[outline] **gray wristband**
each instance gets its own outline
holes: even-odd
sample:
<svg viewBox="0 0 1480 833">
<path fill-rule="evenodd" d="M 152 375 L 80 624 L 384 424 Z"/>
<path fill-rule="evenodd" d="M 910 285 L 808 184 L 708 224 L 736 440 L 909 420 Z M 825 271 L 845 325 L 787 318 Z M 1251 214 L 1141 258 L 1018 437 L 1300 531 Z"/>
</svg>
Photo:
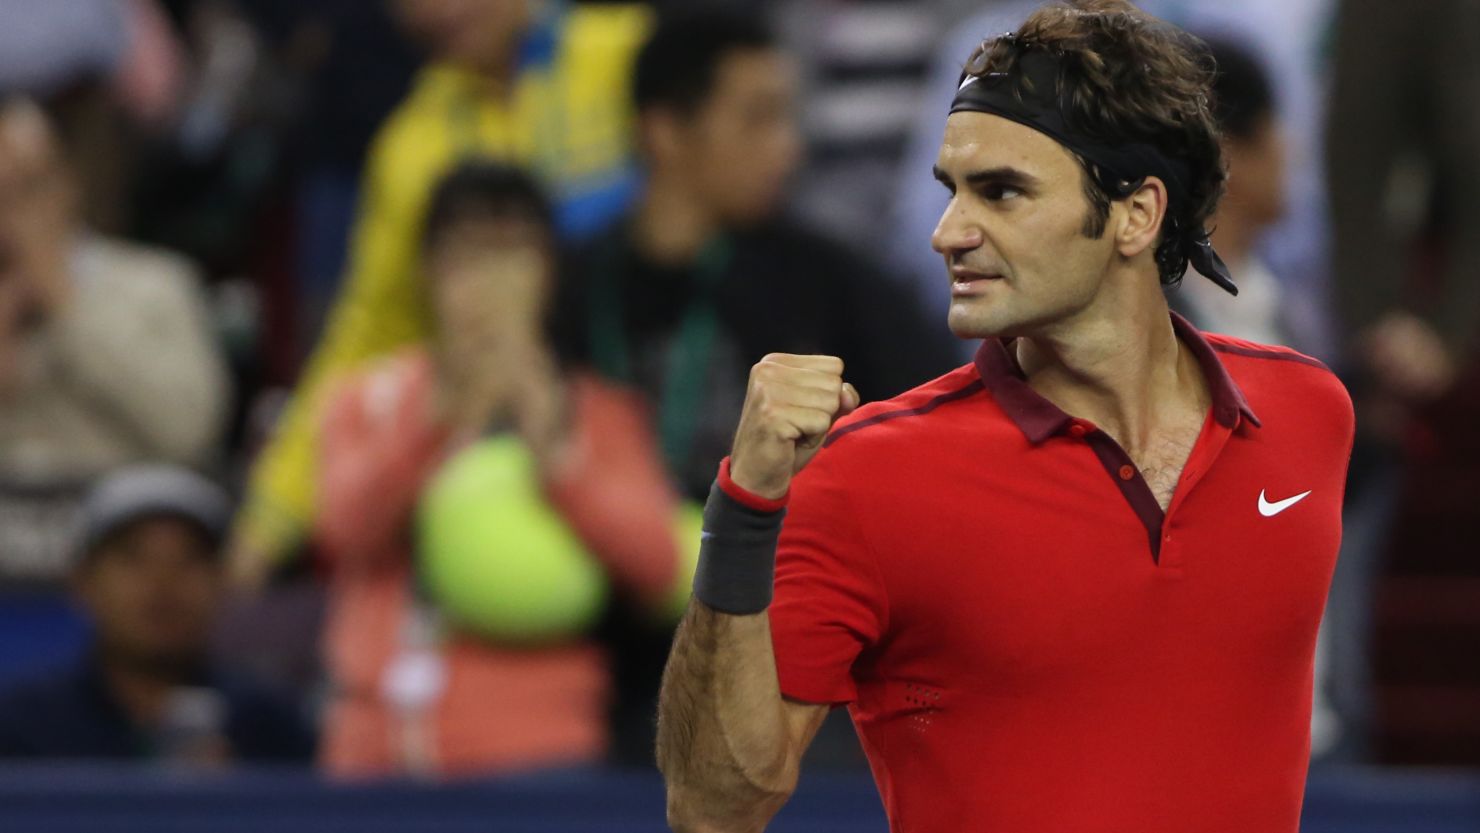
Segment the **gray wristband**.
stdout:
<svg viewBox="0 0 1480 833">
<path fill-rule="evenodd" d="M 716 611 L 734 615 L 749 615 L 766 611 L 773 598 L 775 552 L 786 510 L 766 512 L 748 507 L 726 494 L 717 482 L 712 486 L 704 511 L 704 528 L 693 586 L 694 597 Z"/>
</svg>

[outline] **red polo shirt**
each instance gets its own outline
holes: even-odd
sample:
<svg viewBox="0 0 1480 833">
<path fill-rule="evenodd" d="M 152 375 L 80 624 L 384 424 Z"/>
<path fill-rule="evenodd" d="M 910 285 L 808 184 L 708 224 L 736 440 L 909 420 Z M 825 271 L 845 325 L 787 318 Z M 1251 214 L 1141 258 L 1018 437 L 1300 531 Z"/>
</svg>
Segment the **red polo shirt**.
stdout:
<svg viewBox="0 0 1480 833">
<path fill-rule="evenodd" d="M 1195 353 L 1209 384 L 1213 404 L 1165 516 L 1126 452 L 1091 423 L 1070 417 L 1030 388 L 1002 341 L 987 340 L 975 362 L 891 401 L 866 406 L 836 426 L 824 449 L 795 480 L 778 554 L 775 601 L 770 612 L 782 692 L 795 700 L 849 705 L 895 832 L 988 831 L 992 833 L 1296 833 L 1307 767 L 1314 643 L 1340 539 L 1340 506 L 1353 434 L 1353 412 L 1345 388 L 1321 363 L 1290 350 L 1202 334 L 1174 315 L 1177 336 Z"/>
</svg>

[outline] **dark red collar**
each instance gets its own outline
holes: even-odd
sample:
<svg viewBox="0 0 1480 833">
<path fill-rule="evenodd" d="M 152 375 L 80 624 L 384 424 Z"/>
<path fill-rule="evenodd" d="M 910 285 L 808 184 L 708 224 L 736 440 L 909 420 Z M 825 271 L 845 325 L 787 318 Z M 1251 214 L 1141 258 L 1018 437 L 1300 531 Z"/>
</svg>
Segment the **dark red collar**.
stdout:
<svg viewBox="0 0 1480 833">
<path fill-rule="evenodd" d="M 1066 430 L 1074 419 L 1031 387 L 1004 339 L 985 339 L 976 355 L 975 364 L 986 387 L 998 404 L 1018 426 L 1030 442 L 1036 445 Z M 1171 317 L 1176 336 L 1192 350 L 1206 378 L 1211 392 L 1214 418 L 1232 431 L 1243 418 L 1257 427 L 1262 424 L 1206 338 L 1188 321 L 1173 311 Z"/>
</svg>

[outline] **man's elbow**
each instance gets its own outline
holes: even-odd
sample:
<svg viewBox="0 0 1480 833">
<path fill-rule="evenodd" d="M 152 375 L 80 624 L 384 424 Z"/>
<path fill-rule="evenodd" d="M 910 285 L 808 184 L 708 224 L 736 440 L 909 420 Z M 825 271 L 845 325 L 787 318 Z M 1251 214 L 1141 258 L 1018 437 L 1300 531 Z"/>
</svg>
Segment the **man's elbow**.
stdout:
<svg viewBox="0 0 1480 833">
<path fill-rule="evenodd" d="M 771 819 L 785 805 L 795 790 L 798 775 L 794 769 L 763 784 L 747 784 L 744 788 L 723 796 L 713 790 L 676 785 L 670 781 L 667 791 L 667 822 L 673 833 L 762 833 Z"/>
</svg>

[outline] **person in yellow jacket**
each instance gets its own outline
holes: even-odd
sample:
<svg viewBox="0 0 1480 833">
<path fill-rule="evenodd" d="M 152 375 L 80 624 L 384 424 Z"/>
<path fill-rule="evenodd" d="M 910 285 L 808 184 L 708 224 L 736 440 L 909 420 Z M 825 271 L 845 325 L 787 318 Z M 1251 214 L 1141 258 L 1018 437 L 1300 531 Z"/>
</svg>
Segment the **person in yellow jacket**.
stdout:
<svg viewBox="0 0 1480 833">
<path fill-rule="evenodd" d="M 314 462 L 323 386 L 329 377 L 425 337 L 429 326 L 425 299 L 417 290 L 414 267 L 428 195 L 441 176 L 459 160 L 480 155 L 517 164 L 531 170 L 554 197 L 561 234 L 573 240 L 603 228 L 629 204 L 638 184 L 631 153 L 629 68 L 651 25 L 651 11 L 637 4 L 568 5 L 550 0 L 396 0 L 405 22 L 432 45 L 433 61 L 421 71 L 410 94 L 382 126 L 371 149 L 351 243 L 347 281 L 330 316 L 327 328 L 273 437 L 257 459 L 231 544 L 233 574 L 240 583 L 253 587 L 304 541 L 315 511 Z"/>
</svg>

